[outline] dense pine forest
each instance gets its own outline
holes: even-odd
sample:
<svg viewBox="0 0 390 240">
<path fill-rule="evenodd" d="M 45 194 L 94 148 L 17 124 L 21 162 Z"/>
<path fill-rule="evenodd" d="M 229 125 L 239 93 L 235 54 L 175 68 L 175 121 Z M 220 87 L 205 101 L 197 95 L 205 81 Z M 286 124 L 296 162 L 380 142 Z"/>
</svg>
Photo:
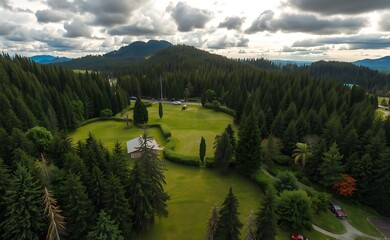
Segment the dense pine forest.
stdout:
<svg viewBox="0 0 390 240">
<path fill-rule="evenodd" d="M 217 110 L 228 109 L 239 126 L 238 141 L 236 148 L 236 167 L 248 176 L 259 164 L 280 161 L 272 157 L 267 159 L 258 152 L 247 155 L 251 144 L 259 145 L 261 139 L 274 139 L 281 147 L 282 154 L 292 156 L 297 142 L 305 143 L 309 146 L 313 156 L 305 165 L 303 172 L 310 180 L 331 190 L 334 180 L 340 180 L 343 173 L 356 179 L 356 199 L 374 208 L 384 215 L 390 216 L 389 198 L 390 194 L 390 120 L 376 119 L 377 98 L 366 90 L 379 89 L 387 84 L 387 80 L 375 78 L 352 82 L 361 86 L 346 87 L 341 80 L 324 74 L 318 75 L 308 71 L 281 68 L 270 65 L 263 67 L 244 61 L 231 60 L 186 46 L 174 46 L 163 50 L 146 60 L 131 64 L 111 74 L 118 79 L 117 84 L 110 84 L 107 75 L 97 72 L 84 72 L 76 73 L 58 66 L 43 66 L 18 56 L 12 59 L 6 55 L 0 57 L 0 235 L 4 239 L 43 239 L 47 235 L 56 233 L 69 239 L 96 239 L 103 230 L 110 229 L 109 239 L 132 239 L 138 232 L 147 231 L 154 222 L 156 217 L 168 217 L 166 202 L 171 198 L 164 190 L 165 181 L 163 173 L 164 167 L 144 145 L 144 156 L 129 170 L 122 146 L 118 142 L 113 149 L 108 150 L 91 134 L 85 142 L 79 142 L 74 146 L 66 134 L 76 128 L 85 120 L 100 116 L 108 109 L 114 115 L 129 105 L 129 96 L 160 98 L 160 79 L 163 86 L 163 98 L 180 99 L 202 98 L 202 103 L 205 107 L 210 106 Z M 349 75 L 348 69 L 344 73 L 341 68 L 339 76 Z M 255 155 L 257 166 L 249 161 Z"/>
</svg>

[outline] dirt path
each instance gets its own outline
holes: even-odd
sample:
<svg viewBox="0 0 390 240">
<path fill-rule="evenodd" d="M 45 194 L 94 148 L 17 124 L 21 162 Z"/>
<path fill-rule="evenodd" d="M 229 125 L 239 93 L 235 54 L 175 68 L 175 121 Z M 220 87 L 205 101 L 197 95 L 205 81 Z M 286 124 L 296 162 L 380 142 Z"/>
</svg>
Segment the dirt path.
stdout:
<svg viewBox="0 0 390 240">
<path fill-rule="evenodd" d="M 346 232 L 342 234 L 335 234 L 327 231 L 313 224 L 313 228 L 317 231 L 334 238 L 340 240 L 352 240 L 359 236 L 368 238 L 374 240 L 382 240 L 385 238 L 380 238 L 369 235 L 364 233 L 360 231 L 354 227 L 346 220 L 340 220 L 344 226 L 346 230 Z M 264 168 L 262 168 L 263 173 L 273 180 L 277 180 L 277 178 L 271 174 Z M 302 189 L 306 190 L 309 189 L 312 191 L 316 191 L 315 190 L 305 185 L 300 182 L 298 182 L 298 186 Z"/>
</svg>

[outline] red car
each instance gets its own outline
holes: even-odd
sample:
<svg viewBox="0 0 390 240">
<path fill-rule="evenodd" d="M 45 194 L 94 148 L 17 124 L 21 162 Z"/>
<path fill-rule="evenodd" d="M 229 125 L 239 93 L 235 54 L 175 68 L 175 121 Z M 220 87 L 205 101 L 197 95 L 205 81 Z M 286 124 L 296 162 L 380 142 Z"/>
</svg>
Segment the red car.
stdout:
<svg viewBox="0 0 390 240">
<path fill-rule="evenodd" d="M 329 208 L 331 212 L 335 214 L 337 218 L 342 219 L 343 219 L 347 218 L 347 214 L 346 213 L 338 204 L 334 202 L 330 202 L 329 204 Z"/>
<path fill-rule="evenodd" d="M 291 240 L 310 240 L 304 236 L 300 234 L 292 234 L 291 236 Z"/>
</svg>

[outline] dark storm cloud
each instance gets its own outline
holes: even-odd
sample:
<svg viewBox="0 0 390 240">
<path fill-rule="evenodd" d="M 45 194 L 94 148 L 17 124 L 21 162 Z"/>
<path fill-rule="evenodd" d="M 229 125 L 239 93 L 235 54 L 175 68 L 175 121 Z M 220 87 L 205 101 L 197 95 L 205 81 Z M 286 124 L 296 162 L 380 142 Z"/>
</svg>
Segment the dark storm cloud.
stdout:
<svg viewBox="0 0 390 240">
<path fill-rule="evenodd" d="M 8 35 L 14 30 L 17 28 L 17 25 L 11 23 L 5 22 L 0 22 L 0 36 Z"/>
<path fill-rule="evenodd" d="M 78 19 L 74 19 L 72 22 L 64 24 L 64 28 L 66 31 L 67 32 L 63 35 L 66 37 L 72 38 L 81 37 L 90 37 L 92 32 L 91 28 L 85 24 L 82 20 Z"/>
<path fill-rule="evenodd" d="M 243 23 L 244 23 L 245 19 L 246 18 L 238 17 L 226 17 L 224 21 L 220 23 L 218 27 L 221 28 L 227 28 L 229 30 L 235 29 L 236 30 L 240 30 Z"/>
<path fill-rule="evenodd" d="M 384 49 L 390 47 L 390 36 L 384 36 L 376 34 L 370 35 L 360 35 L 356 36 L 336 37 L 327 37 L 321 38 L 309 39 L 298 41 L 293 43 L 292 47 L 314 47 L 328 45 L 347 45 L 349 49 L 353 50 L 356 49 Z"/>
<path fill-rule="evenodd" d="M 44 23 L 55 22 L 59 22 L 67 19 L 67 15 L 63 12 L 55 10 L 51 10 L 47 9 L 45 10 L 38 10 L 35 14 L 36 17 L 38 22 Z"/>
<path fill-rule="evenodd" d="M 386 9 L 390 7 L 390 0 L 287 0 L 286 4 L 304 11 L 316 12 L 324 15 L 345 14 L 356 14 L 369 12 L 377 10 L 381 10 Z"/>
<path fill-rule="evenodd" d="M 137 9 L 145 4 L 149 2 L 149 0 L 109 0 L 111 1 L 103 0 L 85 0 L 78 3 L 81 10 L 93 14 L 95 18 L 94 23 L 95 24 L 103 26 L 113 26 L 119 24 L 126 24 L 133 11 Z"/>
<path fill-rule="evenodd" d="M 389 13 L 382 15 L 379 21 L 378 26 L 379 24 L 379 29 L 383 31 L 390 31 L 390 20 L 389 22 L 390 17 L 390 13 Z"/>
<path fill-rule="evenodd" d="M 177 24 L 178 26 L 178 30 L 182 32 L 187 32 L 191 31 L 196 28 L 204 28 L 206 23 L 212 19 L 213 14 L 209 11 L 207 10 L 194 8 L 190 6 L 183 2 L 179 2 L 172 10 L 172 14 L 171 15 Z"/>
<path fill-rule="evenodd" d="M 318 19 L 315 15 L 305 14 L 291 14 L 287 13 L 283 14 L 276 19 L 273 11 L 269 10 L 262 13 L 257 19 L 253 21 L 252 25 L 244 32 L 249 33 L 253 33 L 266 31 L 273 32 L 281 31 L 284 32 L 299 32 L 317 34 L 321 35 L 330 34 L 351 34 L 356 33 L 363 27 L 367 25 L 367 20 L 363 18 L 352 18 L 344 19 L 340 18 L 324 19 Z"/>
<path fill-rule="evenodd" d="M 208 48 L 213 49 L 224 49 L 232 47 L 247 47 L 248 45 L 249 39 L 243 37 L 235 38 L 230 38 L 226 35 L 222 37 L 213 41 L 210 41 L 207 45 Z"/>
</svg>

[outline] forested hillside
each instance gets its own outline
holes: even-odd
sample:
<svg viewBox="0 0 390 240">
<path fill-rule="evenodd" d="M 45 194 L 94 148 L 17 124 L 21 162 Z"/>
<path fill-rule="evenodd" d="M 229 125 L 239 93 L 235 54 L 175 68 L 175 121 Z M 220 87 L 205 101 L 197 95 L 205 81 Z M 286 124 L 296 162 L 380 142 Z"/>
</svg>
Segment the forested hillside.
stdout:
<svg viewBox="0 0 390 240">
<path fill-rule="evenodd" d="M 101 238 L 102 234 L 108 239 L 134 239 L 136 233 L 148 229 L 155 221 L 155 216 L 167 217 L 166 201 L 170 198 L 163 190 L 164 182 L 163 167 L 160 161 L 146 148 L 147 140 L 140 146 L 144 148 L 142 157 L 129 172 L 127 157 L 118 142 L 110 153 L 92 134 L 85 142 L 78 142 L 76 147 L 66 133 L 79 126 L 80 122 L 91 117 L 99 116 L 101 110 L 109 109 L 115 113 L 121 110 L 129 104 L 128 96 L 119 85 L 110 84 L 106 76 L 95 73 L 76 73 L 54 66 L 45 66 L 34 63 L 25 58 L 0 56 L 0 232 L 0 239 L 87 239 L 92 240 Z M 146 132 L 144 138 L 148 138 Z"/>
<path fill-rule="evenodd" d="M 142 95 L 158 98 L 160 91 L 160 77 L 162 81 L 164 98 L 182 98 L 203 95 L 210 104 L 219 106 L 221 104 L 235 110 L 235 119 L 238 124 L 252 113 L 257 121 L 262 138 L 267 138 L 271 136 L 281 139 L 284 154 L 291 156 L 297 142 L 315 142 L 313 162 L 309 162 L 305 169 L 306 174 L 315 182 L 322 182 L 325 177 L 319 173 L 323 165 L 322 156 L 335 142 L 343 155 L 340 165 L 343 173 L 349 174 L 355 178 L 358 186 L 356 193 L 357 198 L 379 210 L 383 213 L 389 215 L 390 209 L 387 204 L 390 194 L 388 185 L 390 178 L 390 158 L 388 153 L 390 149 L 390 120 L 382 121 L 375 118 L 375 110 L 377 106 L 377 98 L 367 92 L 363 87 L 355 86 L 351 88 L 344 86 L 343 82 L 330 79 L 314 78 L 304 74 L 294 73 L 290 70 L 286 73 L 276 70 L 266 71 L 244 62 L 239 62 L 231 60 L 186 46 L 175 46 L 162 51 L 140 65 L 130 69 L 126 75 L 122 75 L 119 79 L 121 86 L 128 91 L 135 93 L 138 85 L 142 91 Z M 344 74 L 340 67 L 338 75 Z M 269 70 L 273 65 L 267 65 Z"/>
<path fill-rule="evenodd" d="M 136 61 L 140 61 L 152 56 L 159 51 L 166 48 L 170 47 L 172 44 L 166 41 L 151 40 L 146 43 L 141 41 L 134 42 L 117 50 L 107 53 L 103 55 L 90 55 L 65 62 L 57 63 L 55 64 L 57 65 L 73 69 L 96 70 L 111 72 L 121 71 L 124 69 L 126 69 Z"/>
<path fill-rule="evenodd" d="M 98 116 L 100 111 L 106 108 L 110 109 L 115 113 L 121 111 L 129 102 L 128 96 L 119 85 L 110 86 L 107 76 L 93 72 L 78 73 L 55 66 L 45 66 L 34 63 L 25 58 L 17 57 L 11 59 L 7 56 L 0 56 L 0 84 L 1 88 L 0 97 L 0 126 L 10 133 L 13 128 L 18 128 L 22 130 L 26 130 L 37 125 L 45 127 L 53 131 L 60 130 L 71 130 L 77 128 L 81 122 L 87 119 Z"/>
</svg>

